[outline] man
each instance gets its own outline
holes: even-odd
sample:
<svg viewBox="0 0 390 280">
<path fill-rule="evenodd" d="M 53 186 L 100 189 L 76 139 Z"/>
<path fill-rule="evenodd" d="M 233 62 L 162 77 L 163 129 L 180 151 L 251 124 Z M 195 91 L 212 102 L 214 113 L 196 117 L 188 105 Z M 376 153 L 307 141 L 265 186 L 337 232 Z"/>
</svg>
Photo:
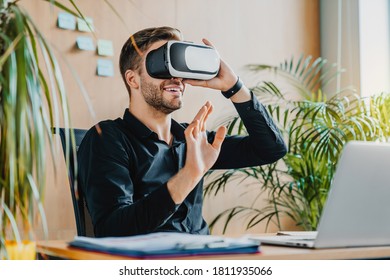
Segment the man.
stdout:
<svg viewBox="0 0 390 280">
<path fill-rule="evenodd" d="M 149 52 L 163 45 L 169 40 L 182 40 L 180 31 L 169 26 L 142 30 L 134 34 L 123 46 L 120 57 L 120 69 L 130 97 L 129 108 L 125 110 L 123 119 L 103 121 L 88 131 L 78 151 L 79 183 L 86 197 L 87 205 L 93 221 L 95 235 L 99 237 L 132 235 L 163 231 L 174 231 L 198 234 L 209 234 L 209 229 L 202 216 L 202 198 L 203 177 L 209 169 L 224 169 L 256 166 L 273 162 L 284 156 L 286 152 L 286 147 L 278 130 L 264 108 L 253 95 L 241 82 L 229 66 L 222 59 L 218 75 L 210 80 L 185 80 L 181 78 L 161 79 L 151 78 L 145 68 L 145 58 Z M 207 119 L 214 107 L 207 101 L 190 124 L 180 124 L 171 119 L 171 113 L 181 108 L 184 91 L 186 84 L 220 90 L 232 101 L 247 129 L 249 136 L 227 136 L 225 127 L 218 128 L 216 132 L 205 131 Z M 205 44 L 211 46 L 210 41 L 202 40 Z"/>
</svg>

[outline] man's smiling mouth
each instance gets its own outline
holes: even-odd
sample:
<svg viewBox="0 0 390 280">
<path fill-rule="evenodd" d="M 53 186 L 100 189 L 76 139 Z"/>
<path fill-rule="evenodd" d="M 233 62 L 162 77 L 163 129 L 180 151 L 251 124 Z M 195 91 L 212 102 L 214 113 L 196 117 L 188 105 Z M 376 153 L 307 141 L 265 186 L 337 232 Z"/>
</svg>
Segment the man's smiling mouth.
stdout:
<svg viewBox="0 0 390 280">
<path fill-rule="evenodd" d="M 162 89 L 165 91 L 178 94 L 182 94 L 183 92 L 183 87 L 175 85 L 169 85 L 171 86 L 166 86 Z"/>
</svg>

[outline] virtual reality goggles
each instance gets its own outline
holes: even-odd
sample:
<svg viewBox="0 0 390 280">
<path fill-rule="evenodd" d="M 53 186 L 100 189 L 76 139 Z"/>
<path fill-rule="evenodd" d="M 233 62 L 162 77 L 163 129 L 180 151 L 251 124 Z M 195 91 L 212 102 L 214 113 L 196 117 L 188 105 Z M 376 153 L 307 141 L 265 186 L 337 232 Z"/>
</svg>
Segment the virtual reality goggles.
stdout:
<svg viewBox="0 0 390 280">
<path fill-rule="evenodd" d="M 220 66 L 220 58 L 218 52 L 209 46 L 180 41 L 168 41 L 167 43 L 157 49 L 150 51 L 146 58 L 146 67 L 148 74 L 152 77 L 162 79 L 169 79 L 173 77 L 190 79 L 207 80 L 214 78 L 218 73 Z"/>
</svg>

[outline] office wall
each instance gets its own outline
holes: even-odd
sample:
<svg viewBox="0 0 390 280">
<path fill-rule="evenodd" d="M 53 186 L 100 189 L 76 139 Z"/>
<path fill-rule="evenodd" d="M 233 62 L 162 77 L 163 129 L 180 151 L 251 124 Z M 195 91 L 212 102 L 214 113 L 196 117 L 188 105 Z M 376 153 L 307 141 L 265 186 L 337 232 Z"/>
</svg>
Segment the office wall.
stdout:
<svg viewBox="0 0 390 280">
<path fill-rule="evenodd" d="M 124 20 L 125 24 L 117 17 L 103 0 L 82 0 L 76 1 L 85 15 L 93 18 L 96 30 L 95 39 L 107 39 L 113 41 L 115 54 L 113 60 L 116 67 L 122 44 L 131 34 L 145 27 L 167 25 L 181 29 L 186 40 L 200 42 L 203 37 L 212 41 L 222 56 L 247 84 L 252 85 L 263 77 L 254 77 L 244 69 L 246 64 L 255 63 L 278 64 L 286 58 L 297 57 L 303 53 L 318 56 L 320 51 L 319 44 L 319 13 L 317 0 L 196 0 L 167 0 L 163 1 L 147 0 L 114 0 L 110 1 Z M 60 58 L 69 98 L 72 117 L 72 126 L 87 129 L 99 120 L 116 118 L 121 116 L 128 105 L 128 97 L 117 67 L 113 78 L 96 77 L 96 64 L 98 57 L 95 52 L 76 50 L 75 45 L 76 37 L 87 34 L 75 31 L 57 29 L 56 24 L 58 9 L 41 0 L 21 1 L 53 46 Z M 57 163 L 58 168 L 56 177 L 52 168 L 48 166 L 49 174 L 45 199 L 51 239 L 72 238 L 75 233 L 75 228 L 71 200 L 62 155 L 59 150 Z M 184 107 L 173 116 L 179 121 L 190 121 L 200 107 L 209 99 L 215 106 L 215 112 L 209 121 L 209 128 L 213 128 L 224 115 L 233 110 L 233 106 L 216 91 L 198 88 L 188 87 L 184 99 Z M 247 203 L 254 195 L 241 195 L 246 189 L 240 186 L 229 186 L 226 193 L 215 197 L 206 198 L 204 216 L 209 221 L 222 210 L 234 205 Z M 88 93 L 95 115 L 91 114 L 73 77 L 73 72 L 77 74 Z M 228 233 L 240 233 L 244 231 L 244 220 L 238 220 L 228 229 Z M 254 231 L 264 232 L 264 225 L 259 225 Z M 217 227 L 215 233 L 221 232 Z M 70 64 L 73 70 L 68 69 Z"/>
</svg>

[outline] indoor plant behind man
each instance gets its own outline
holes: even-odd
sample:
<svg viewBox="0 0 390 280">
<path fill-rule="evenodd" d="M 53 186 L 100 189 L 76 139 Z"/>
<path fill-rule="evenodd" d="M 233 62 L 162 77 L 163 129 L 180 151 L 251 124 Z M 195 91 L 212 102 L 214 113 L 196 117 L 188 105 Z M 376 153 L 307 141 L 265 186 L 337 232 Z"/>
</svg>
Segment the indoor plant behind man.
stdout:
<svg viewBox="0 0 390 280">
<path fill-rule="evenodd" d="M 145 61 L 149 52 L 158 49 L 171 40 L 181 41 L 182 37 L 178 29 L 167 27 L 144 29 L 131 36 L 123 46 L 120 57 L 120 69 L 130 97 L 129 108 L 125 110 L 123 118 L 103 121 L 89 130 L 79 148 L 78 157 L 80 186 L 86 197 L 87 205 L 93 221 L 95 235 L 99 237 L 132 235 L 163 231 L 174 231 L 198 234 L 209 234 L 209 229 L 202 216 L 202 191 L 204 174 L 210 169 L 227 169 L 261 165 L 276 161 L 285 155 L 286 147 L 281 135 L 264 107 L 243 84 L 225 62 L 221 59 L 218 74 L 210 80 L 183 79 L 179 77 L 152 78 L 146 68 Z M 225 127 L 221 127 L 215 132 L 205 131 L 207 119 L 213 108 L 210 102 L 206 102 L 190 124 L 180 124 L 174 121 L 171 116 L 172 112 L 181 108 L 185 84 L 219 90 L 232 101 L 248 132 L 248 136 L 227 136 Z M 211 46 L 210 42 L 202 40 L 207 46 Z"/>
</svg>

